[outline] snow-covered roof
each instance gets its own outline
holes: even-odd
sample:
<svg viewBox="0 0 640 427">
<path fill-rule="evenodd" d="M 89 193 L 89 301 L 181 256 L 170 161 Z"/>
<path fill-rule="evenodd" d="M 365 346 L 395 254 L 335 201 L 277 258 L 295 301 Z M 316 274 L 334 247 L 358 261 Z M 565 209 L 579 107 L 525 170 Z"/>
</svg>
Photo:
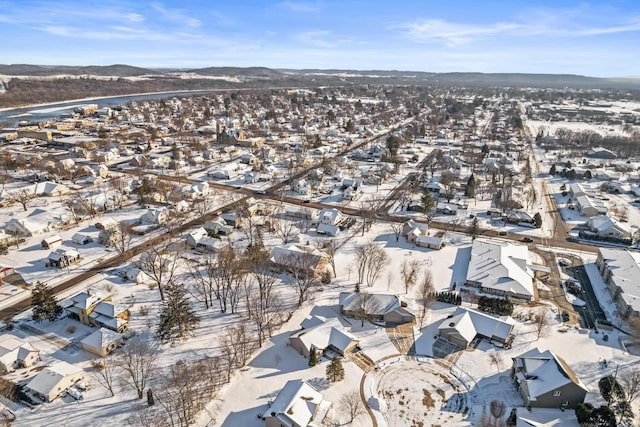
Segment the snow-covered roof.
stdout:
<svg viewBox="0 0 640 427">
<path fill-rule="evenodd" d="M 640 276 L 640 254 L 638 253 L 620 249 L 600 248 L 599 250 L 600 256 L 603 260 L 610 275 L 609 281 L 613 282 L 621 291 L 621 297 L 627 305 L 637 312 L 640 312 L 640 283 L 637 281 Z"/>
<path fill-rule="evenodd" d="M 603 232 L 607 230 L 614 229 L 621 233 L 631 234 L 629 229 L 622 224 L 619 223 L 607 215 L 599 215 L 588 218 L 587 225 L 592 231 L 597 232 Z"/>
<path fill-rule="evenodd" d="M 507 317 L 497 318 L 481 312 L 470 309 L 459 307 L 451 318 L 445 319 L 438 328 L 439 330 L 453 328 L 457 330 L 460 335 L 464 337 L 467 342 L 472 341 L 476 335 L 480 335 L 489 338 L 495 337 L 504 341 L 508 338 L 514 326 L 513 320 Z"/>
<path fill-rule="evenodd" d="M 482 287 L 519 295 L 533 296 L 534 292 L 532 279 L 533 275 L 527 266 L 528 254 L 528 248 L 523 245 L 516 245 L 506 242 L 476 239 L 473 244 L 467 273 L 466 280 L 478 284 Z"/>
<path fill-rule="evenodd" d="M 573 383 L 588 392 L 587 388 L 563 359 L 548 350 L 541 352 L 539 349 L 535 348 L 513 359 L 517 370 L 521 373 L 521 381 L 526 381 L 529 399 L 534 399 L 569 383 Z"/>
<path fill-rule="evenodd" d="M 376 315 L 383 315 L 399 307 L 400 307 L 400 300 L 396 295 L 386 294 L 378 294 L 368 293 L 366 298 L 371 298 L 371 302 L 367 302 L 365 305 L 368 312 L 365 314 Z M 358 311 L 362 306 L 360 300 L 362 294 L 354 292 L 341 292 L 339 296 L 339 303 L 344 311 Z"/>
<path fill-rule="evenodd" d="M 110 345 L 123 339 L 123 334 L 114 331 L 106 328 L 100 328 L 82 340 L 81 343 L 97 349 L 105 350 Z"/>
<path fill-rule="evenodd" d="M 268 410 L 268 414 L 274 414 L 285 426 L 307 426 L 312 420 L 318 407 L 323 401 L 322 394 L 316 390 L 310 385 L 304 381 L 298 380 L 289 380 L 279 393 Z"/>
<path fill-rule="evenodd" d="M 60 361 L 50 366 L 45 368 L 29 381 L 27 387 L 31 390 L 41 395 L 49 395 L 51 391 L 55 389 L 62 379 L 68 376 L 81 373 L 82 369 L 74 366 L 64 361 Z"/>
<path fill-rule="evenodd" d="M 315 348 L 321 350 L 325 349 L 331 346 L 344 353 L 344 352 L 351 343 L 360 341 L 355 336 L 344 330 L 339 320 L 334 318 L 314 326 L 309 327 L 291 336 L 301 339 L 307 349 Z"/>
</svg>

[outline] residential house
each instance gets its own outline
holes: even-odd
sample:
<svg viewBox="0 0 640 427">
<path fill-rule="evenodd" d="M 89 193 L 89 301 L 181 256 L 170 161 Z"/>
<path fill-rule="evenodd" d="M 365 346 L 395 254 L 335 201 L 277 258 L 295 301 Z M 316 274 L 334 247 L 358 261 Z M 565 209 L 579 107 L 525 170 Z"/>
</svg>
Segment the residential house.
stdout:
<svg viewBox="0 0 640 427">
<path fill-rule="evenodd" d="M 327 412 L 331 406 L 331 402 L 324 400 L 322 394 L 306 382 L 301 380 L 289 380 L 270 405 L 263 416 L 265 423 L 265 427 L 316 427 L 321 426 Z"/>
<path fill-rule="evenodd" d="M 482 292 L 527 301 L 534 299 L 533 273 L 527 264 L 528 260 L 528 248 L 524 245 L 516 245 L 507 242 L 475 239 L 473 243 L 467 272 L 465 284 L 477 288 Z"/>
<path fill-rule="evenodd" d="M 602 201 L 585 195 L 574 198 L 575 203 L 582 216 L 590 217 L 598 215 L 603 215 L 607 213 L 607 209 Z"/>
<path fill-rule="evenodd" d="M 328 354 L 344 357 L 350 353 L 357 347 L 359 340 L 354 336 L 345 330 L 339 320 L 335 318 L 328 320 L 322 317 L 316 316 L 318 320 L 319 324 L 303 329 L 290 336 L 289 341 L 291 347 L 292 347 L 305 357 L 309 359 L 311 352 L 316 352 L 317 356 Z"/>
<path fill-rule="evenodd" d="M 82 340 L 81 343 L 83 349 L 98 356 L 103 357 L 109 354 L 122 344 L 125 336 L 122 334 L 106 328 L 100 328 L 89 335 Z"/>
<path fill-rule="evenodd" d="M 26 389 L 36 397 L 46 402 L 51 402 L 57 398 L 65 394 L 68 389 L 77 382 L 84 379 L 84 371 L 80 368 L 74 366 L 64 361 L 60 361 L 50 366 L 45 368 L 41 371 L 26 384 Z"/>
<path fill-rule="evenodd" d="M 239 228 L 241 225 L 242 220 L 240 215 L 239 215 L 235 213 L 226 213 L 222 214 L 222 219 L 225 223 L 227 225 L 235 228 Z"/>
<path fill-rule="evenodd" d="M 623 250 L 619 249 L 599 248 L 596 264 L 612 298 L 616 302 L 618 312 L 622 317 L 627 318 L 640 315 L 640 277 L 640 254 L 634 251 Z"/>
<path fill-rule="evenodd" d="M 85 234 L 81 233 L 75 233 L 72 237 L 72 241 L 77 244 L 80 245 L 85 245 L 90 243 L 93 242 L 93 238 Z"/>
<path fill-rule="evenodd" d="M 306 246 L 294 243 L 280 246 L 275 246 L 272 250 L 269 257 L 269 261 L 276 267 L 303 273 L 304 274 L 311 274 L 318 275 L 325 270 L 328 260 L 327 255 L 311 246 Z"/>
<path fill-rule="evenodd" d="M 119 224 L 114 218 L 110 217 L 103 217 L 94 225 L 97 229 L 104 230 L 108 230 L 113 231 L 118 229 L 119 225 Z"/>
<path fill-rule="evenodd" d="M 76 318 L 82 323 L 90 326 L 105 327 L 118 332 L 124 332 L 128 327 L 129 312 L 127 308 L 118 304 L 113 303 L 111 294 L 94 288 L 89 288 L 66 301 L 63 305 L 72 317 Z"/>
<path fill-rule="evenodd" d="M 339 299 L 340 311 L 344 316 L 353 317 L 362 317 L 364 315 L 369 320 L 373 322 L 382 322 L 387 325 L 394 325 L 415 322 L 415 316 L 406 307 L 406 303 L 402 302 L 397 295 L 348 292 L 340 292 Z"/>
<path fill-rule="evenodd" d="M 53 235 L 55 236 L 50 236 L 42 240 L 41 243 L 42 248 L 48 249 L 52 249 L 58 246 L 62 245 L 63 241 L 62 237 L 58 235 Z"/>
<path fill-rule="evenodd" d="M 151 208 L 153 209 L 148 209 L 146 213 L 141 216 L 141 222 L 144 224 L 159 224 L 157 225 L 165 224 L 170 218 L 170 213 L 168 209 L 164 208 Z"/>
<path fill-rule="evenodd" d="M 47 259 L 47 263 L 52 266 L 59 268 L 63 268 L 68 266 L 72 264 L 80 262 L 81 257 L 78 251 L 72 249 L 60 248 L 55 251 L 50 253 Z"/>
<path fill-rule="evenodd" d="M 512 334 L 515 323 L 511 319 L 506 316 L 499 318 L 474 310 L 458 307 L 454 314 L 443 321 L 438 328 L 438 335 L 463 349 L 468 348 L 472 341 L 477 338 L 485 338 L 492 342 L 498 343 L 504 345 Z"/>
<path fill-rule="evenodd" d="M 34 365 L 40 358 L 40 352 L 29 343 L 12 335 L 6 334 L 0 336 L 0 375 L 15 371 L 16 369 L 23 368 L 28 368 Z"/>
<path fill-rule="evenodd" d="M 608 240 L 614 240 L 618 241 L 623 240 L 630 240 L 632 237 L 632 233 L 627 227 L 606 215 L 597 215 L 588 219 L 587 226 L 591 232 L 595 234 L 597 237 L 604 238 Z"/>
<path fill-rule="evenodd" d="M 311 194 L 311 186 L 307 180 L 303 179 L 298 179 L 293 182 L 292 187 L 293 191 L 294 191 L 301 195 L 307 195 Z"/>
<path fill-rule="evenodd" d="M 519 356 L 514 358 L 511 373 L 512 378 L 517 388 L 524 399 L 527 407 L 574 409 L 578 403 L 583 403 L 588 390 L 585 384 L 578 378 L 574 372 L 564 360 L 549 350 L 542 352 L 538 349 L 534 348 Z"/>
<path fill-rule="evenodd" d="M 29 237 L 47 232 L 51 229 L 51 224 L 47 221 L 42 220 L 39 218 L 27 218 L 23 219 L 13 218 L 7 222 L 5 226 L 6 231 L 13 235 Z"/>
</svg>

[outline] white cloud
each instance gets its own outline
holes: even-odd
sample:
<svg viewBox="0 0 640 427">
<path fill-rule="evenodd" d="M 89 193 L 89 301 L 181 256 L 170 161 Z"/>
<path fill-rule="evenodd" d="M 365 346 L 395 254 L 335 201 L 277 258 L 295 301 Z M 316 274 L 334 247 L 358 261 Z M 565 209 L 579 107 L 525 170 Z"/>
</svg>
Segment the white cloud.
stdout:
<svg viewBox="0 0 640 427">
<path fill-rule="evenodd" d="M 614 23 L 608 26 L 597 27 L 591 26 L 579 26 L 572 22 L 563 22 L 526 24 L 517 22 L 505 22 L 491 23 L 482 25 L 451 22 L 440 19 L 431 19 L 427 20 L 419 20 L 390 26 L 391 29 L 398 30 L 405 37 L 417 43 L 442 43 L 448 46 L 456 46 L 484 39 L 500 37 L 516 37 L 537 36 L 560 37 L 583 37 L 640 31 L 640 20 L 634 20 L 623 23 Z"/>
<path fill-rule="evenodd" d="M 158 3 L 152 3 L 151 6 L 154 10 L 164 18 L 193 28 L 200 27 L 203 23 L 198 19 L 190 16 L 186 14 L 183 10 L 177 9 L 167 9 L 162 5 Z"/>
<path fill-rule="evenodd" d="M 308 2 L 287 0 L 277 4 L 279 6 L 294 12 L 305 13 L 318 12 L 321 8 L 320 3 L 316 2 Z"/>
</svg>

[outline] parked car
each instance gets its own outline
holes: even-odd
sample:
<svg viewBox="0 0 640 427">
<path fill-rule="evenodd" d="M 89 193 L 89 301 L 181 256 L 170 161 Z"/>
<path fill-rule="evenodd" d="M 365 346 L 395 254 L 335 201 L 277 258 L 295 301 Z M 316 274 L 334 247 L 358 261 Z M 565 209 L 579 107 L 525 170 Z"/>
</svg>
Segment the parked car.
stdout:
<svg viewBox="0 0 640 427">
<path fill-rule="evenodd" d="M 500 230 L 498 234 L 498 235 L 502 236 L 506 236 L 508 233 L 508 232 L 504 230 Z"/>
<path fill-rule="evenodd" d="M 534 241 L 533 238 L 526 236 L 522 238 L 522 241 L 526 243 L 532 243 Z"/>
<path fill-rule="evenodd" d="M 67 390 L 67 394 L 69 395 L 76 400 L 79 401 L 83 400 L 83 396 L 81 392 L 76 388 L 73 386 Z"/>
<path fill-rule="evenodd" d="M 82 380 L 78 381 L 74 384 L 74 387 L 81 391 L 85 391 L 89 389 L 89 384 Z"/>
<path fill-rule="evenodd" d="M 563 322 L 567 322 L 569 320 L 570 316 L 568 312 L 567 311 L 563 311 L 561 315 L 562 319 Z"/>
<path fill-rule="evenodd" d="M 558 264 L 562 267 L 566 267 L 571 265 L 570 261 L 566 259 L 562 258 L 561 257 L 558 261 Z"/>
</svg>

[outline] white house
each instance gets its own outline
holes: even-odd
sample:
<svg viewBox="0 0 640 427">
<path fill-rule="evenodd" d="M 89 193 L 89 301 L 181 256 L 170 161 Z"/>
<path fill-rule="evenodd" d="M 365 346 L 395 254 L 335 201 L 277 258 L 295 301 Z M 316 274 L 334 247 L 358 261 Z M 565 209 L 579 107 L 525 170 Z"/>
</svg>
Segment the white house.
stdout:
<svg viewBox="0 0 640 427">
<path fill-rule="evenodd" d="M 74 366 L 66 362 L 62 361 L 45 368 L 27 383 L 26 388 L 34 395 L 38 398 L 46 402 L 50 402 L 61 396 L 74 384 L 78 381 L 84 379 L 84 371 L 80 368 Z"/>
<path fill-rule="evenodd" d="M 534 298 L 533 275 L 531 269 L 527 266 L 528 258 L 528 248 L 524 245 L 516 245 L 507 242 L 476 239 L 473 243 L 467 272 L 465 284 L 477 288 L 482 292 L 529 301 Z"/>
<path fill-rule="evenodd" d="M 82 233 L 75 233 L 72 237 L 72 241 L 75 243 L 79 245 L 85 245 L 89 243 L 94 242 L 93 241 L 92 237 Z"/>
<path fill-rule="evenodd" d="M 123 343 L 124 335 L 112 330 L 105 328 L 100 328 L 89 335 L 82 340 L 81 343 L 83 349 L 96 355 L 103 357 L 107 355 L 117 348 L 117 347 Z"/>
<path fill-rule="evenodd" d="M 587 224 L 590 231 L 601 237 L 617 239 L 630 239 L 632 235 L 631 231 L 625 226 L 606 215 L 597 215 L 588 219 Z"/>
<path fill-rule="evenodd" d="M 265 423 L 265 427 L 310 427 L 321 426 L 327 412 L 331 406 L 331 402 L 324 400 L 322 394 L 316 390 L 310 385 L 304 381 L 300 380 L 289 380 L 280 391 L 263 416 Z"/>
<path fill-rule="evenodd" d="M 301 195 L 309 195 L 311 192 L 311 186 L 307 180 L 303 179 L 295 180 L 292 186 L 293 191 L 294 191 Z"/>
<path fill-rule="evenodd" d="M 309 358 L 311 353 L 315 351 L 318 357 L 326 352 L 331 352 L 343 357 L 353 351 L 358 344 L 359 340 L 345 329 L 337 318 L 328 320 L 324 318 L 316 316 L 319 324 L 303 329 L 290 336 L 289 341 L 290 345 L 306 358 Z"/>
<path fill-rule="evenodd" d="M 499 318 L 474 310 L 458 307 L 453 315 L 442 322 L 438 327 L 438 335 L 460 347 L 466 349 L 476 337 L 486 338 L 493 342 L 493 341 L 504 344 L 512 333 L 515 324 L 512 319 L 506 316 Z"/>
<path fill-rule="evenodd" d="M 40 358 L 39 350 L 35 349 L 31 344 L 20 339 L 12 335 L 6 334 L 0 336 L 0 375 L 15 371 L 15 369 L 22 368 L 27 368 L 33 366 Z"/>
</svg>

